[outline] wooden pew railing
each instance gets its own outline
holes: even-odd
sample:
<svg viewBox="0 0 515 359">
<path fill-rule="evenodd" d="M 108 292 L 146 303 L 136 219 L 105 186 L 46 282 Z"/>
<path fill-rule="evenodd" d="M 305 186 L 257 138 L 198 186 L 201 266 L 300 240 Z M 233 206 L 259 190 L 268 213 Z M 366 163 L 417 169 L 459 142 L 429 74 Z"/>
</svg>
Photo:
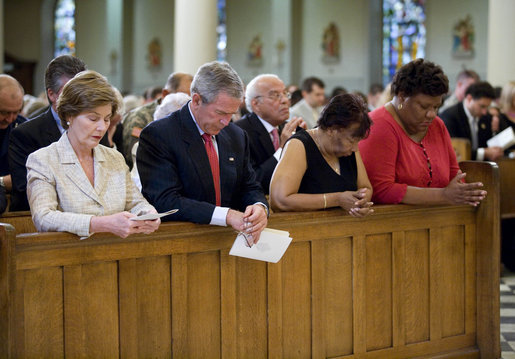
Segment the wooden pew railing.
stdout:
<svg viewBox="0 0 515 359">
<path fill-rule="evenodd" d="M 503 158 L 499 160 L 498 159 L 497 163 L 499 167 L 500 179 L 500 193 L 501 199 L 500 203 L 501 207 L 501 218 L 504 219 L 515 218 L 515 159 Z"/>
<path fill-rule="evenodd" d="M 273 214 L 268 227 L 288 230 L 294 239 L 283 259 L 276 265 L 227 255 L 236 234 L 227 228 L 185 223 L 166 223 L 152 236 L 134 235 L 124 239 L 101 233 L 81 242 L 75 235 L 63 233 L 15 234 L 12 225 L 0 225 L 0 357 L 91 357 L 258 358 L 329 357 L 352 358 L 500 358 L 499 289 L 499 199 L 497 166 L 487 163 L 462 163 L 468 180 L 481 180 L 490 194 L 478 208 L 467 206 L 377 206 L 376 213 L 364 219 L 353 218 L 338 209 L 318 212 Z"/>
<path fill-rule="evenodd" d="M 18 234 L 23 233 L 32 233 L 37 231 L 33 223 L 30 211 L 20 211 L 18 212 L 4 212 L 0 217 L 0 223 L 6 223 L 11 225 L 15 228 Z"/>
</svg>

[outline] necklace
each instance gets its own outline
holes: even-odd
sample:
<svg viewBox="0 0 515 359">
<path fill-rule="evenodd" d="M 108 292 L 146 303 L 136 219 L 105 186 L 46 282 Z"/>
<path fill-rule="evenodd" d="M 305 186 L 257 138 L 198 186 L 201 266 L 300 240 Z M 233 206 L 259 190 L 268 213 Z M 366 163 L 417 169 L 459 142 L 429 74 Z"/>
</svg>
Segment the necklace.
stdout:
<svg viewBox="0 0 515 359">
<path fill-rule="evenodd" d="M 335 162 L 331 158 L 335 156 L 329 156 L 325 150 L 323 148 L 320 143 L 319 134 L 319 129 L 318 127 L 313 130 L 313 136 L 312 136 L 315 142 L 326 162 L 331 168 L 333 171 L 340 175 L 340 170 L 339 161 L 337 157 L 336 159 L 336 164 L 332 164 Z"/>
</svg>

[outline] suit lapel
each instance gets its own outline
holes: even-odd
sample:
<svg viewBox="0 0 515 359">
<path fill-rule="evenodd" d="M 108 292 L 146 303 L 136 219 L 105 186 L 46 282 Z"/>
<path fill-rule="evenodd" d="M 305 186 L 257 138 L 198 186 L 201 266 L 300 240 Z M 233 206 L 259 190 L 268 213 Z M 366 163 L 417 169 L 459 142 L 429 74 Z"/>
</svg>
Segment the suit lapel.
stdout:
<svg viewBox="0 0 515 359">
<path fill-rule="evenodd" d="M 65 170 L 66 175 L 77 188 L 86 195 L 97 202 L 102 205 L 98 196 L 88 179 L 78 160 L 75 153 L 67 137 L 63 135 L 57 144 L 57 148 L 60 162 Z"/>
<path fill-rule="evenodd" d="M 181 114 L 180 118 L 181 124 L 181 137 L 185 143 L 185 147 L 192 164 L 197 173 L 197 177 L 201 184 L 205 194 L 207 195 L 207 201 L 214 204 L 216 200 L 213 179 L 209 160 L 201 137 L 194 121 L 189 112 L 189 106 L 187 105 L 181 109 Z"/>
<path fill-rule="evenodd" d="M 60 139 L 61 135 L 60 131 L 54 118 L 51 111 L 50 107 L 46 113 L 47 123 L 45 127 L 45 136 L 48 140 L 49 145 L 50 144 Z"/>
<path fill-rule="evenodd" d="M 258 137 L 260 143 L 265 150 L 268 157 L 272 155 L 275 151 L 272 141 L 269 134 L 266 129 L 257 116 L 257 115 L 253 114 L 249 119 L 251 121 L 252 129 L 257 133 Z"/>
</svg>

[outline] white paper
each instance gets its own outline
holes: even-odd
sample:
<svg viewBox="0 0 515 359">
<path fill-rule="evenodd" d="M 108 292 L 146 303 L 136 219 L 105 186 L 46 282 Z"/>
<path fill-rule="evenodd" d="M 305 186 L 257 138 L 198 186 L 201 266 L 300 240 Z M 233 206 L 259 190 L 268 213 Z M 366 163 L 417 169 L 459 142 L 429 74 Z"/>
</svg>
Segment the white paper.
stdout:
<svg viewBox="0 0 515 359">
<path fill-rule="evenodd" d="M 292 240 L 288 232 L 273 229 L 265 228 L 261 233 L 259 241 L 250 248 L 247 246 L 245 238 L 242 234 L 238 234 L 234 243 L 229 253 L 231 255 L 237 256 L 274 263 L 277 263 L 282 257 L 290 244 Z"/>
<path fill-rule="evenodd" d="M 512 127 L 509 127 L 499 133 L 495 136 L 488 140 L 487 143 L 488 147 L 500 147 L 504 149 L 505 150 L 515 144 L 515 134 Z"/>
<path fill-rule="evenodd" d="M 166 212 L 160 213 L 149 213 L 130 218 L 130 220 L 154 220 L 177 212 L 179 210 L 177 209 L 173 209 Z"/>
</svg>

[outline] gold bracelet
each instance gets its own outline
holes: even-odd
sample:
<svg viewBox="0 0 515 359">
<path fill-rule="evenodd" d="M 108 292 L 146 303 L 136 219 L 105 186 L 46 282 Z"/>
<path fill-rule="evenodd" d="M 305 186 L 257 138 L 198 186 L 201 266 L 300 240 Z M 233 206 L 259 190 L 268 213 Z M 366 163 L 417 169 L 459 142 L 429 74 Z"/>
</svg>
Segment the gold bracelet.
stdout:
<svg viewBox="0 0 515 359">
<path fill-rule="evenodd" d="M 327 204 L 326 195 L 324 192 L 323 196 L 324 200 L 324 210 L 327 208 Z"/>
</svg>

